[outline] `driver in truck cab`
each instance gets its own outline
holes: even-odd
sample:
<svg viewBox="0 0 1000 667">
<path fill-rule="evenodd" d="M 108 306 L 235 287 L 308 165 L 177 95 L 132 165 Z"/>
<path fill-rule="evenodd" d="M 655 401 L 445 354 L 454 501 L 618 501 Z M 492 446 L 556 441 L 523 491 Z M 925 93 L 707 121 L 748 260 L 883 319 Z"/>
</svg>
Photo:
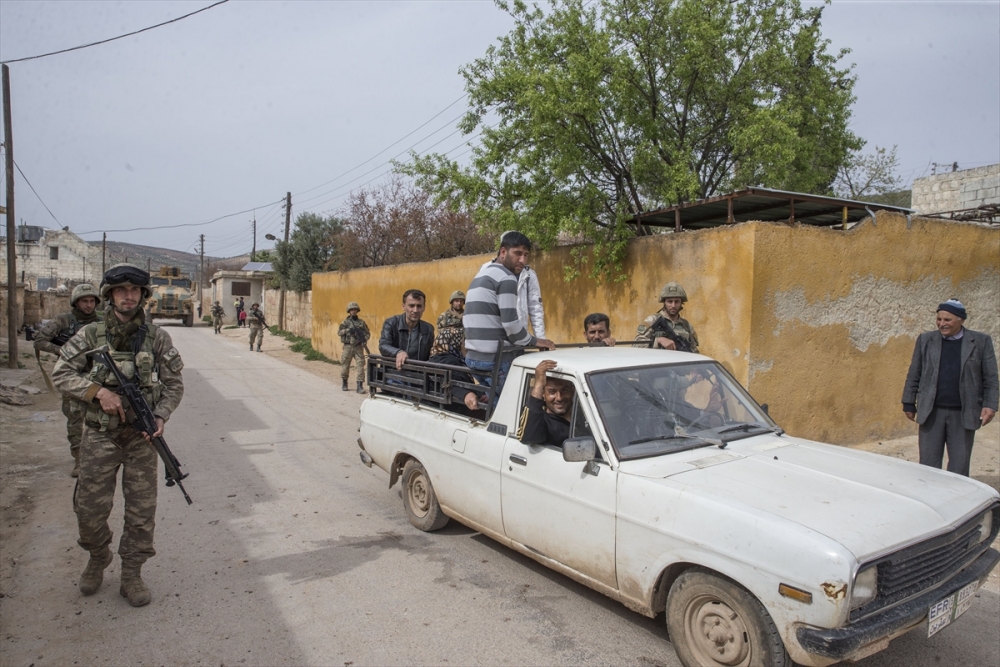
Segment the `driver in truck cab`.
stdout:
<svg viewBox="0 0 1000 667">
<path fill-rule="evenodd" d="M 561 447 L 570 434 L 570 417 L 575 396 L 574 386 L 570 381 L 547 377 L 547 373 L 557 367 L 557 361 L 545 360 L 536 366 L 533 386 L 519 421 L 518 439 L 525 444 L 547 444 Z"/>
</svg>

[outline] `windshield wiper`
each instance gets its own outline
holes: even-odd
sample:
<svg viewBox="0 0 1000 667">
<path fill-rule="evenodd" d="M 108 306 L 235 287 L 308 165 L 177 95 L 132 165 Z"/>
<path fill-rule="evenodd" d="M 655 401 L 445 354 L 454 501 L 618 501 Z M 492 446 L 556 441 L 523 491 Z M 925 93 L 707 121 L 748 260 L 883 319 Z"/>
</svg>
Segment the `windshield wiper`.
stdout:
<svg viewBox="0 0 1000 667">
<path fill-rule="evenodd" d="M 717 446 L 725 449 L 726 443 L 720 440 L 703 436 L 682 434 L 684 435 L 675 434 L 670 435 L 665 435 L 642 438 L 629 442 L 627 446 L 661 440 L 665 441 L 677 439 L 691 439 L 704 441 L 708 444 Z"/>
<path fill-rule="evenodd" d="M 716 431 L 719 435 L 740 432 L 748 432 L 755 429 L 760 429 L 780 435 L 784 433 L 780 427 L 773 427 L 757 422 L 752 423 L 743 423 L 735 425 Z"/>
</svg>

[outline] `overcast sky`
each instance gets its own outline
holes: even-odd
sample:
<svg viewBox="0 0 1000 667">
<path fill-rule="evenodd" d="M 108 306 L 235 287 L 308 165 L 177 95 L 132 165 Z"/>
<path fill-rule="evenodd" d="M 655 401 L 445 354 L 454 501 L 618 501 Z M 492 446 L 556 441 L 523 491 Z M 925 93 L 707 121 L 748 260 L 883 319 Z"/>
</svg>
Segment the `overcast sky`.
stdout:
<svg viewBox="0 0 1000 667">
<path fill-rule="evenodd" d="M 279 201 L 291 190 L 294 215 L 305 210 L 328 212 L 338 208 L 351 188 L 379 181 L 387 160 L 410 147 L 462 154 L 467 149 L 453 122 L 465 109 L 459 67 L 477 57 L 513 24 L 491 1 L 254 2 L 235 0 L 179 22 L 107 44 L 69 53 L 10 65 L 15 160 L 60 223 L 54 221 L 18 172 L 16 184 L 17 219 L 52 228 L 66 225 L 89 241 L 100 239 L 100 231 L 202 222 L 253 207 L 257 209 L 199 227 L 109 233 L 109 239 L 193 251 L 204 232 L 206 255 L 229 256 L 250 251 L 252 217 L 257 216 L 257 249 L 270 247 L 263 234 L 279 234 L 284 221 Z M 824 13 L 823 31 L 834 49 L 849 48 L 858 79 L 852 129 L 872 146 L 897 146 L 904 181 L 932 173 L 930 162 L 972 167 L 1000 162 L 1000 2 L 835 1 Z M 165 21 L 212 4 L 210 0 L 195 2 L 59 2 L 0 0 L 0 60 L 19 58 L 96 41 Z M 359 166 L 440 112 L 439 116 L 398 145 Z"/>
</svg>

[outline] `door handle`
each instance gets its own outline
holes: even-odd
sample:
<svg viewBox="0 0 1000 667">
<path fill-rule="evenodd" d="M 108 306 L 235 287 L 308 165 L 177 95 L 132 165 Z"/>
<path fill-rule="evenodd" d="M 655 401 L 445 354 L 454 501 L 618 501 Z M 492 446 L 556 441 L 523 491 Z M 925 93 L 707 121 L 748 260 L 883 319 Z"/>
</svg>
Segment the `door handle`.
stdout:
<svg viewBox="0 0 1000 667">
<path fill-rule="evenodd" d="M 517 455 L 512 454 L 509 456 L 509 460 L 514 463 L 524 466 L 528 465 L 527 464 L 527 458 Z"/>
</svg>

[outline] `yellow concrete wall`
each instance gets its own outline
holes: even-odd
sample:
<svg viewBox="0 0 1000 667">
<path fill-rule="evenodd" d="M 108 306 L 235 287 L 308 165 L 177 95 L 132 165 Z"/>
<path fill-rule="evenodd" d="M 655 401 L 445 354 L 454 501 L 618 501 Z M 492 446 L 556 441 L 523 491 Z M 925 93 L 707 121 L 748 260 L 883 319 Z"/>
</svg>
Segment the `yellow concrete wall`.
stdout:
<svg viewBox="0 0 1000 667">
<path fill-rule="evenodd" d="M 1000 230 L 967 223 L 914 218 L 909 227 L 904 216 L 879 214 L 877 224 L 866 222 L 847 232 L 803 226 L 755 223 L 636 239 L 627 249 L 625 282 L 597 284 L 582 275 L 568 283 L 563 280 L 565 266 L 573 261 L 569 247 L 536 254 L 531 261 L 542 287 L 548 337 L 558 342 L 582 341 L 582 319 L 592 311 L 608 313 L 616 338 L 631 339 L 639 322 L 658 309 L 657 296 L 664 283 L 674 279 L 686 287 L 690 300 L 683 313 L 698 330 L 702 352 L 719 360 L 759 401 L 768 403 L 775 419 L 792 434 L 837 443 L 847 443 L 914 432 L 914 426 L 902 416 L 899 399 L 916 335 L 934 327 L 934 306 L 954 295 L 970 308 L 969 327 L 987 332 L 1000 342 Z M 433 323 L 454 289 L 466 289 L 481 265 L 492 257 L 484 255 L 424 263 L 313 275 L 312 346 L 338 360 L 341 346 L 335 333 L 349 301 L 357 300 L 376 340 L 386 318 L 401 313 L 401 294 L 408 288 L 422 289 L 429 297 L 424 319 Z"/>
<path fill-rule="evenodd" d="M 742 382 L 747 381 L 747 349 L 750 333 L 749 309 L 752 289 L 753 227 L 749 225 L 640 239 L 630 245 L 625 263 L 628 281 L 599 285 L 582 275 L 568 283 L 564 281 L 564 266 L 573 261 L 568 246 L 533 255 L 531 265 L 539 276 L 546 319 L 547 336 L 559 343 L 583 342 L 583 318 L 593 312 L 604 312 L 611 318 L 613 335 L 622 339 L 633 339 L 639 322 L 658 309 L 658 294 L 667 281 L 676 280 L 687 288 L 690 300 L 684 314 L 698 330 L 702 351 L 719 359 Z M 336 333 L 349 301 L 357 300 L 362 309 L 361 313 L 376 339 L 386 318 L 401 313 L 401 295 L 408 288 L 422 289 L 429 297 L 424 319 L 434 324 L 438 315 L 449 307 L 447 299 L 455 289 L 465 290 L 483 263 L 493 258 L 489 254 L 423 263 L 313 275 L 313 346 L 331 358 L 340 359 L 341 345 Z"/>
<path fill-rule="evenodd" d="M 756 224 L 750 370 L 747 387 L 758 401 L 767 402 L 776 421 L 793 434 L 836 443 L 849 443 L 915 433 L 917 428 L 902 415 L 900 399 L 915 340 L 919 333 L 934 329 L 936 305 L 950 297 L 960 298 L 970 312 L 967 327 L 988 333 L 1000 343 L 1000 228 L 915 217 L 908 227 L 905 216 L 879 213 L 875 225 L 870 220 L 846 232 L 800 226 Z"/>
</svg>

